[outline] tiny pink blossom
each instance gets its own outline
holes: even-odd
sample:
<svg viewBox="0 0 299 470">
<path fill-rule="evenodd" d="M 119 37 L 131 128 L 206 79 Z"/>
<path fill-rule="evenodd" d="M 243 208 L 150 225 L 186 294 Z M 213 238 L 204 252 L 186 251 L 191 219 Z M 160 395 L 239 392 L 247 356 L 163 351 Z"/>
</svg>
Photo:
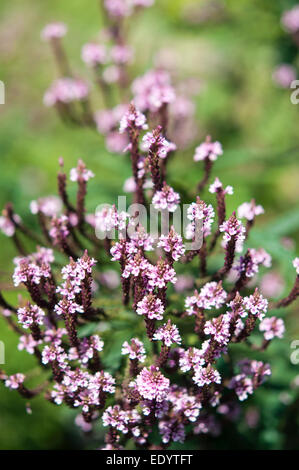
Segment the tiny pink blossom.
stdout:
<svg viewBox="0 0 299 470">
<path fill-rule="evenodd" d="M 245 218 L 249 221 L 252 221 L 255 217 L 264 213 L 264 208 L 260 205 L 256 205 L 254 201 L 250 201 L 252 202 L 246 202 L 239 206 L 238 209 L 238 217 L 241 218 Z"/>
<path fill-rule="evenodd" d="M 153 337 L 153 340 L 159 340 L 163 342 L 167 347 L 169 347 L 173 344 L 181 344 L 181 338 L 177 326 L 172 324 L 170 320 L 169 321 L 159 328 L 158 329 L 155 333 Z"/>
<path fill-rule="evenodd" d="M 124 355 L 128 355 L 131 360 L 135 360 L 136 359 L 140 361 L 140 362 L 144 362 L 146 358 L 144 345 L 143 344 L 138 338 L 131 338 L 130 343 L 127 341 L 125 341 L 122 346 L 121 354 Z"/>
<path fill-rule="evenodd" d="M 61 22 L 55 22 L 49 24 L 45 26 L 41 33 L 41 38 L 46 41 L 53 39 L 61 38 L 66 35 L 67 31 L 67 25 Z"/>
<path fill-rule="evenodd" d="M 83 46 L 81 53 L 81 57 L 83 61 L 84 62 L 90 67 L 96 67 L 94 66 L 105 64 L 107 60 L 107 52 L 105 46 L 95 43 L 88 43 Z"/>
<path fill-rule="evenodd" d="M 16 390 L 18 389 L 20 385 L 22 385 L 25 379 L 25 375 L 21 373 L 17 373 L 17 374 L 12 375 L 7 378 L 6 377 L 5 384 L 6 387 L 11 389 L 12 390 Z"/>
<path fill-rule="evenodd" d="M 199 161 L 203 160 L 208 159 L 211 161 L 213 161 L 217 160 L 218 156 L 219 156 L 223 154 L 223 150 L 221 144 L 217 141 L 212 143 L 209 137 L 207 137 L 206 141 L 196 148 L 195 154 L 194 157 L 194 161 Z"/>
<path fill-rule="evenodd" d="M 161 372 L 158 367 L 152 366 L 149 368 L 143 368 L 139 375 L 138 375 L 136 379 L 136 383 L 138 391 L 143 398 L 150 400 L 155 400 L 159 402 L 163 401 L 167 397 L 168 391 L 169 393 L 170 382 Z"/>
<path fill-rule="evenodd" d="M 284 334 L 285 330 L 284 321 L 274 316 L 273 317 L 267 318 L 266 318 L 260 323 L 259 328 L 260 331 L 264 332 L 264 337 L 267 341 L 271 340 L 275 337 L 282 338 Z"/>
<path fill-rule="evenodd" d="M 174 191 L 171 187 L 165 184 L 164 185 L 162 189 L 162 190 L 156 192 L 153 197 L 152 200 L 155 209 L 160 210 L 167 210 L 170 212 L 175 212 L 177 208 L 180 203 L 180 198 L 179 194 Z"/>
</svg>

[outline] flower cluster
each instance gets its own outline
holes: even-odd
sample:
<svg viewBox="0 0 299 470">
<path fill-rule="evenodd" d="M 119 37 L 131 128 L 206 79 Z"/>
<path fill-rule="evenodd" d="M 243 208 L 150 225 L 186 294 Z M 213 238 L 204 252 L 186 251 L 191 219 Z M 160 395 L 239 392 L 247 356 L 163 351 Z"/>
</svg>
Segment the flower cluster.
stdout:
<svg viewBox="0 0 299 470">
<path fill-rule="evenodd" d="M 83 432 L 90 432 L 100 419 L 106 431 L 104 450 L 153 448 L 153 435 L 159 449 L 167 449 L 174 442 L 183 442 L 201 434 L 217 435 L 238 415 L 239 403 L 255 392 L 272 372 L 268 363 L 244 357 L 246 347 L 252 351 L 250 356 L 262 352 L 285 333 L 284 321 L 272 315 L 272 311 L 292 304 L 299 297 L 299 257 L 294 259 L 294 285 L 289 294 L 279 301 L 269 302 L 259 287 L 259 268 L 271 268 L 271 256 L 262 248 L 250 245 L 250 230 L 257 216 L 265 210 L 253 200 L 242 204 L 237 211 L 238 217 L 246 219 L 246 228 L 234 213 L 226 218 L 226 196 L 234 194 L 231 186 L 224 187 L 218 177 L 210 185 L 211 167 L 223 153 L 222 144 L 209 138 L 196 148 L 194 160 L 203 166 L 203 177 L 194 191 L 184 193 L 181 201 L 188 201 L 186 234 L 179 233 L 173 213 L 181 204 L 180 194 L 168 182 L 168 170 L 182 125 L 190 114 L 190 102 L 175 92 L 169 73 L 161 68 L 151 70 L 135 80 L 130 88 L 128 68 L 134 53 L 127 42 L 126 27 L 128 17 L 143 7 L 150 7 L 154 0 L 105 0 L 103 4 L 108 23 L 99 43 L 89 42 L 82 48 L 82 58 L 94 75 L 106 108 L 94 112 L 86 83 L 73 75 L 61 40 L 68 30 L 64 24 L 54 23 L 44 29 L 42 36 L 52 47 L 61 74 L 45 95 L 45 103 L 56 108 L 64 122 L 92 128 L 105 135 L 108 148 L 122 152 L 131 165 L 132 176 L 124 185 L 132 194 L 133 202 L 146 208 L 152 203 L 155 209 L 173 220 L 166 229 L 162 223 L 155 234 L 149 233 L 139 217 L 139 210 L 127 212 L 114 206 L 100 206 L 94 215 L 86 213 L 86 198 L 89 181 L 94 175 L 81 160 L 70 171 L 69 178 L 77 189 L 75 201 L 69 196 L 68 179 L 61 159 L 58 177 L 58 197 L 39 198 L 31 202 L 30 211 L 37 216 L 40 233 L 32 232 L 15 212 L 11 204 L 7 204 L 0 219 L 0 230 L 11 239 L 17 251 L 13 282 L 22 292 L 15 303 L 11 303 L 0 293 L 1 316 L 19 337 L 18 349 L 31 355 L 41 369 L 40 384 L 34 389 L 28 388 L 25 375 L 19 372 L 9 376 L 1 369 L 0 380 L 7 387 L 29 400 L 43 393 L 46 400 L 55 405 L 64 405 L 77 412 L 75 422 Z M 284 15 L 284 24 L 289 31 L 296 32 L 295 12 Z M 216 204 L 205 202 L 203 192 L 208 188 Z M 115 106 L 113 95 L 122 96 L 122 104 Z M 105 267 L 111 260 L 115 263 L 109 271 Z M 196 245 L 197 234 L 201 235 L 201 243 Z M 187 240 L 193 240 L 189 251 Z M 30 253 L 33 243 L 37 247 Z"/>
</svg>

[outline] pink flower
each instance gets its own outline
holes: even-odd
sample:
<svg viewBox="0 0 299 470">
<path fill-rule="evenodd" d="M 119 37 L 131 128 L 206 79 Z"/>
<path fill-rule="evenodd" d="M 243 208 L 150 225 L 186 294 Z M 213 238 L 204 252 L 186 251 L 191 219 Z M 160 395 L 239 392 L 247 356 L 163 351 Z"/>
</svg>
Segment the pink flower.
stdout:
<svg viewBox="0 0 299 470">
<path fill-rule="evenodd" d="M 299 257 L 296 257 L 293 261 L 293 265 L 296 270 L 297 275 L 299 275 Z"/>
<path fill-rule="evenodd" d="M 130 343 L 127 341 L 125 341 L 122 346 L 121 354 L 124 355 L 129 355 L 130 360 L 134 360 L 136 359 L 141 362 L 144 362 L 146 358 L 144 345 L 141 341 L 136 338 L 131 338 Z"/>
<path fill-rule="evenodd" d="M 41 38 L 46 41 L 53 39 L 61 38 L 66 35 L 67 31 L 67 25 L 61 22 L 55 22 L 49 24 L 45 26 L 41 33 Z"/>
<path fill-rule="evenodd" d="M 15 226 L 14 222 L 17 224 L 21 222 L 21 218 L 16 214 L 13 215 L 13 221 L 5 214 L 5 211 L 3 211 L 3 215 L 1 216 L 0 217 L 0 229 L 3 233 L 5 235 L 8 237 L 12 237 L 15 233 Z"/>
<path fill-rule="evenodd" d="M 40 212 L 44 214 L 45 216 L 50 217 L 56 216 L 57 214 L 61 212 L 62 208 L 62 203 L 61 199 L 56 196 L 47 196 L 49 197 L 40 198 L 36 201 L 31 201 L 30 205 L 30 209 L 32 214 L 36 214 Z"/>
<path fill-rule="evenodd" d="M 164 159 L 167 157 L 168 153 L 176 150 L 176 145 L 173 143 L 166 140 L 161 134 L 161 127 L 159 127 L 153 132 L 149 132 L 143 137 L 142 142 L 142 149 L 145 151 L 150 151 L 158 156 L 159 158 Z"/>
<path fill-rule="evenodd" d="M 133 57 L 133 50 L 131 47 L 124 45 L 115 45 L 111 50 L 110 52 L 112 61 L 117 64 L 124 64 L 129 63 L 132 61 Z"/>
<path fill-rule="evenodd" d="M 25 329 L 27 329 L 32 325 L 41 325 L 43 324 L 45 315 L 43 311 L 36 305 L 32 305 L 28 303 L 27 307 L 19 308 L 17 312 L 18 316 L 18 320 L 22 325 Z"/>
<path fill-rule="evenodd" d="M 209 309 L 214 308 L 218 309 L 224 304 L 227 297 L 227 292 L 223 289 L 221 280 L 220 282 L 211 281 L 213 282 L 206 283 L 202 288 L 199 293 L 195 291 L 193 296 L 186 298 L 185 304 L 186 310 L 189 315 L 192 315 L 196 313 L 196 309 Z"/>
<path fill-rule="evenodd" d="M 152 203 L 153 203 L 155 209 L 160 210 L 167 210 L 170 212 L 175 212 L 175 211 L 180 203 L 180 198 L 179 194 L 175 192 L 172 188 L 164 183 L 164 185 L 161 191 L 157 191 L 154 195 L 152 199 Z"/>
<path fill-rule="evenodd" d="M 241 218 L 245 218 L 249 221 L 251 221 L 257 216 L 264 213 L 264 208 L 260 205 L 255 205 L 254 201 L 249 202 L 251 203 L 246 202 L 239 206 L 238 209 L 238 217 Z"/>
<path fill-rule="evenodd" d="M 154 294 L 150 294 L 146 296 L 137 304 L 137 309 L 136 311 L 138 315 L 143 315 L 152 320 L 154 319 L 158 320 L 162 320 L 163 318 L 164 308 L 161 300 L 153 295 Z"/>
<path fill-rule="evenodd" d="M 199 161 L 203 160 L 208 159 L 211 161 L 213 161 L 217 160 L 218 156 L 222 155 L 223 154 L 223 150 L 221 145 L 218 141 L 214 142 L 211 142 L 210 137 L 207 137 L 206 141 L 196 148 L 195 154 L 194 157 L 194 161 Z"/>
<path fill-rule="evenodd" d="M 46 92 L 44 96 L 44 104 L 49 107 L 55 105 L 59 103 L 66 104 L 76 101 L 80 101 L 86 99 L 88 95 L 89 91 L 88 87 L 86 83 L 79 79 L 67 78 L 60 78 L 55 81 Z"/>
<path fill-rule="evenodd" d="M 130 2 L 127 0 L 104 0 L 104 6 L 108 13 L 110 17 L 115 18 L 120 18 L 125 17 L 130 15 L 132 11 Z"/>
<path fill-rule="evenodd" d="M 194 347 L 190 347 L 188 350 L 183 352 L 180 357 L 179 362 L 180 369 L 184 372 L 186 372 L 190 370 L 195 368 L 198 365 L 203 365 L 205 361 L 202 355 L 202 353 L 199 349 Z"/>
<path fill-rule="evenodd" d="M 268 308 L 268 303 L 267 299 L 264 299 L 261 294 L 260 295 L 257 288 L 252 296 L 251 294 L 249 297 L 245 297 L 243 300 L 243 304 L 244 306 L 252 315 L 256 315 L 260 320 L 264 317 L 267 312 Z"/>
<path fill-rule="evenodd" d="M 95 176 L 93 172 L 92 171 L 87 169 L 86 166 L 82 160 L 79 160 L 76 168 L 72 168 L 70 172 L 70 180 L 74 182 L 78 181 L 78 180 L 82 179 L 87 182 L 87 181 Z"/>
<path fill-rule="evenodd" d="M 183 424 L 174 418 L 173 418 L 169 421 L 160 421 L 159 424 L 159 429 L 160 433 L 162 436 L 162 441 L 166 444 L 172 441 L 174 442 L 178 442 L 183 443 L 185 440 L 185 429 Z"/>
<path fill-rule="evenodd" d="M 175 284 L 176 282 L 176 271 L 166 262 L 161 259 L 157 261 L 157 266 L 149 265 L 146 274 L 148 278 L 150 287 L 155 288 L 156 287 L 160 289 L 166 286 L 168 282 Z"/>
<path fill-rule="evenodd" d="M 285 330 L 284 321 L 274 316 L 272 316 L 274 317 L 266 318 L 261 322 L 259 326 L 259 330 L 264 332 L 264 337 L 266 341 L 271 340 L 275 337 L 282 338 L 284 334 Z"/>
<path fill-rule="evenodd" d="M 285 12 L 284 13 L 281 20 L 283 26 L 287 32 L 292 33 L 296 33 L 299 29 L 299 5 L 295 5 L 293 8 Z"/>
<path fill-rule="evenodd" d="M 59 217 L 53 216 L 51 222 L 51 228 L 49 232 L 50 237 L 53 238 L 53 244 L 56 245 L 67 238 L 70 232 L 69 231 L 69 220 L 67 216 L 63 215 Z"/>
<path fill-rule="evenodd" d="M 22 385 L 25 379 L 25 375 L 21 373 L 17 373 L 17 374 L 12 375 L 5 379 L 5 386 L 11 389 L 12 390 L 16 390 L 18 389 L 20 385 Z"/>
<path fill-rule="evenodd" d="M 145 115 L 136 109 L 134 105 L 131 105 L 128 110 L 123 116 L 120 122 L 120 133 L 123 133 L 131 129 L 147 129 L 146 119 Z"/>
<path fill-rule="evenodd" d="M 236 244 L 236 251 L 238 252 L 242 251 L 243 243 L 245 239 L 245 235 L 246 230 L 244 226 L 242 225 L 241 221 L 236 218 L 234 214 L 219 227 L 220 232 L 224 232 L 223 239 L 225 248 L 227 244 L 233 237 Z"/>
<path fill-rule="evenodd" d="M 295 79 L 296 81 L 296 70 L 292 65 L 286 64 L 280 64 L 273 72 L 272 77 L 273 81 L 279 86 L 283 88 L 289 88 L 291 84 Z"/>
<path fill-rule="evenodd" d="M 41 340 L 37 341 L 34 340 L 31 334 L 29 335 L 22 335 L 20 338 L 18 346 L 18 350 L 23 351 L 21 350 L 26 350 L 30 355 L 34 354 L 35 350 L 36 347 L 42 343 L 42 341 Z"/>
<path fill-rule="evenodd" d="M 221 191 L 225 194 L 233 195 L 233 188 L 232 186 L 228 186 L 224 189 L 222 184 L 218 177 L 217 176 L 213 184 L 210 185 L 209 190 L 210 193 L 216 193 Z"/>
<path fill-rule="evenodd" d="M 167 396 L 169 391 L 170 383 L 169 379 L 165 378 L 160 371 L 158 367 L 152 366 L 149 368 L 143 368 L 139 375 L 138 375 L 136 379 L 136 383 L 138 391 L 143 398 L 150 400 L 155 400 L 159 402 L 163 401 Z"/>
<path fill-rule="evenodd" d="M 157 112 L 163 105 L 171 103 L 175 101 L 175 93 L 170 81 L 170 77 L 167 72 L 160 70 L 151 70 L 143 76 L 138 78 L 133 82 L 132 89 L 134 96 L 134 102 L 138 108 L 144 111 L 149 110 L 152 112 Z"/>
<path fill-rule="evenodd" d="M 253 386 L 252 379 L 244 374 L 238 374 L 238 375 L 232 378 L 229 384 L 229 389 L 234 389 L 240 401 L 243 401 L 249 397 L 247 396 L 253 394 L 254 389 Z"/>
<path fill-rule="evenodd" d="M 170 320 L 166 323 L 158 329 L 155 333 L 153 337 L 153 340 L 159 340 L 163 342 L 167 347 L 169 347 L 173 344 L 181 344 L 181 339 L 177 326 L 172 324 Z"/>
<path fill-rule="evenodd" d="M 192 203 L 187 210 L 187 218 L 192 222 L 186 226 L 186 238 L 190 239 L 194 239 L 195 236 L 200 230 L 205 238 L 211 234 L 211 227 L 214 220 L 215 214 L 214 210 L 212 205 L 208 205 L 202 200 L 198 199 L 196 203 Z"/>
<path fill-rule="evenodd" d="M 105 64 L 107 60 L 107 52 L 105 46 L 99 44 L 93 43 L 88 43 L 83 46 L 81 54 L 82 60 L 90 67 L 96 67 L 94 66 Z"/>
<path fill-rule="evenodd" d="M 164 249 L 165 252 L 170 254 L 170 255 L 174 261 L 178 261 L 183 255 L 185 252 L 185 248 L 183 244 L 182 237 L 175 232 L 174 227 L 171 227 L 171 229 L 168 235 L 161 235 L 157 246 Z"/>
<path fill-rule="evenodd" d="M 196 365 L 194 371 L 195 369 L 195 373 L 193 377 L 193 381 L 200 387 L 202 387 L 205 385 L 209 385 L 212 383 L 220 384 L 221 382 L 221 377 L 218 371 L 214 369 L 209 365 L 207 367 L 203 367 L 199 365 Z"/>
<path fill-rule="evenodd" d="M 226 345 L 230 339 L 230 328 L 231 314 L 227 313 L 211 320 L 206 322 L 204 328 L 204 333 L 207 335 L 211 335 L 213 340 L 220 344 L 222 346 Z"/>
</svg>

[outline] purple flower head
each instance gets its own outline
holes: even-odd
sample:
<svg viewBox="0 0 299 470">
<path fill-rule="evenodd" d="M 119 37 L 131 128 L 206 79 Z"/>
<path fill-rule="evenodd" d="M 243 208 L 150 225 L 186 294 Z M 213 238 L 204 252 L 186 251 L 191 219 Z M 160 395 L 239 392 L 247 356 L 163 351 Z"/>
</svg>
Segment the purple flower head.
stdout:
<svg viewBox="0 0 299 470">
<path fill-rule="evenodd" d="M 127 433 L 128 431 L 128 418 L 126 412 L 121 409 L 119 405 L 115 405 L 113 406 L 109 406 L 105 411 L 102 418 L 104 427 L 105 426 L 109 426 L 115 428 L 119 431 L 123 433 Z"/>
<path fill-rule="evenodd" d="M 55 22 L 53 23 L 47 24 L 44 28 L 41 33 L 41 37 L 43 40 L 48 41 L 54 39 L 59 39 L 65 36 L 67 32 L 67 25 L 61 22 Z"/>
<path fill-rule="evenodd" d="M 80 345 L 76 348 L 77 347 L 70 348 L 68 358 L 69 356 L 69 360 L 78 360 L 82 365 L 86 365 L 93 358 L 95 353 L 103 350 L 104 343 L 98 335 L 94 335 L 88 338 L 84 338 L 80 341 Z"/>
<path fill-rule="evenodd" d="M 167 347 L 169 347 L 173 344 L 181 344 L 181 338 L 177 326 L 172 324 L 170 320 L 166 323 L 158 329 L 155 333 L 153 337 L 153 340 L 159 340 L 163 342 Z"/>
<path fill-rule="evenodd" d="M 214 308 L 218 309 L 224 304 L 227 297 L 227 292 L 223 289 L 221 281 L 217 282 L 213 281 L 205 284 L 202 288 L 199 293 L 195 289 L 194 295 L 186 298 L 185 304 L 186 310 L 189 315 L 197 314 L 197 309 L 209 309 Z"/>
<path fill-rule="evenodd" d="M 219 227 L 220 232 L 224 233 L 223 237 L 224 245 L 226 246 L 228 242 L 232 239 L 234 239 L 236 246 L 236 251 L 238 252 L 242 251 L 243 243 L 245 239 L 245 234 L 246 228 L 242 225 L 241 221 L 236 218 L 235 213 L 233 213 L 232 216 Z"/>
<path fill-rule="evenodd" d="M 253 386 L 252 379 L 244 374 L 238 374 L 238 375 L 232 378 L 228 386 L 230 389 L 234 389 L 240 401 L 243 401 L 249 397 L 247 396 L 253 394 L 254 389 Z"/>
<path fill-rule="evenodd" d="M 92 171 L 87 169 L 85 163 L 81 160 L 79 160 L 76 168 L 72 168 L 70 172 L 70 177 L 71 181 L 75 181 L 74 182 L 82 180 L 87 182 L 87 181 L 95 176 L 93 172 Z"/>
<path fill-rule="evenodd" d="M 206 237 L 211 234 L 211 226 L 213 222 L 215 217 L 215 213 L 212 205 L 208 205 L 203 201 L 198 198 L 196 203 L 192 203 L 187 210 L 187 217 L 191 222 L 187 225 L 186 230 L 186 238 L 193 239 L 195 235 L 198 230 L 202 231 L 203 236 Z"/>
<path fill-rule="evenodd" d="M 260 324 L 259 326 L 259 330 L 263 332 L 264 332 L 264 337 L 267 341 L 271 340 L 275 337 L 282 338 L 284 334 L 285 330 L 284 321 L 274 316 L 272 317 L 263 319 Z"/>
<path fill-rule="evenodd" d="M 66 361 L 67 359 L 67 355 L 62 347 L 58 345 L 53 344 L 49 346 L 45 346 L 42 352 L 42 363 L 46 365 L 46 364 L 54 362 L 54 361 L 58 363 L 61 368 L 64 369 L 67 367 Z"/>
<path fill-rule="evenodd" d="M 202 366 L 203 364 L 204 366 L 204 359 L 200 350 L 194 347 L 190 347 L 187 351 L 184 351 L 181 355 L 179 362 L 180 369 L 184 372 L 190 371 L 190 370 L 195 368 L 198 365 Z"/>
<path fill-rule="evenodd" d="M 194 161 L 199 161 L 209 159 L 207 160 L 213 161 L 217 160 L 218 156 L 222 155 L 223 154 L 223 150 L 221 145 L 218 141 L 214 142 L 211 142 L 211 139 L 209 135 L 206 139 L 206 141 L 196 148 L 195 154 L 194 157 Z"/>
<path fill-rule="evenodd" d="M 128 111 L 124 114 L 120 121 L 120 133 L 124 133 L 125 131 L 136 130 L 136 129 L 143 130 L 147 129 L 148 127 L 146 123 L 146 119 L 145 115 L 140 112 L 132 103 L 129 107 Z"/>
<path fill-rule="evenodd" d="M 104 0 L 104 6 L 108 14 L 111 18 L 121 18 L 129 16 L 132 12 L 132 7 L 131 3 L 127 0 Z"/>
<path fill-rule="evenodd" d="M 168 282 L 175 284 L 176 282 L 176 273 L 174 269 L 164 260 L 160 258 L 155 266 L 151 265 L 148 266 L 148 270 L 146 274 L 149 281 L 149 285 L 152 289 L 156 287 L 160 289 L 166 286 Z"/>
<path fill-rule="evenodd" d="M 158 367 L 152 366 L 149 368 L 143 368 L 139 375 L 138 375 L 136 379 L 136 383 L 138 391 L 143 398 L 150 400 L 155 400 L 159 402 L 163 401 L 166 398 L 169 391 L 170 381 L 161 372 Z"/>
<path fill-rule="evenodd" d="M 199 365 L 197 365 L 194 370 L 195 370 L 195 373 L 193 377 L 193 381 L 200 387 L 202 387 L 205 385 L 209 385 L 213 383 L 220 384 L 221 382 L 221 377 L 218 371 L 214 369 L 209 365 L 207 367 L 203 367 Z"/>
<path fill-rule="evenodd" d="M 95 43 L 88 43 L 83 46 L 81 53 L 81 57 L 83 61 L 87 66 L 91 67 L 95 67 L 98 65 L 102 65 L 106 63 L 107 61 L 107 52 L 105 46 Z"/>
<path fill-rule="evenodd" d="M 151 70 L 143 76 L 138 78 L 133 82 L 132 89 L 134 96 L 134 101 L 137 107 L 143 111 L 157 112 L 162 106 L 175 102 L 175 92 L 171 84 L 170 77 L 168 73 L 162 70 Z"/>
<path fill-rule="evenodd" d="M 101 372 L 97 372 L 94 376 L 90 376 L 89 387 L 92 390 L 96 390 L 96 392 L 100 392 L 101 391 L 107 393 L 113 394 L 115 391 L 115 380 L 108 372 L 100 371 Z"/>
<path fill-rule="evenodd" d="M 62 208 L 62 202 L 60 198 L 56 196 L 47 196 L 49 197 L 39 198 L 39 199 L 35 201 L 36 200 L 31 201 L 30 206 L 31 213 L 34 214 L 41 213 L 48 217 L 51 217 L 56 216 L 61 212 Z"/>
<path fill-rule="evenodd" d="M 15 258 L 14 260 L 16 267 L 13 276 L 14 285 L 17 286 L 22 283 L 26 284 L 40 284 L 42 279 L 46 279 L 50 277 L 50 267 L 47 261 L 53 260 L 52 252 L 41 251 L 23 258 Z"/>
<path fill-rule="evenodd" d="M 178 442 L 183 443 L 185 440 L 185 429 L 183 424 L 175 418 L 173 418 L 169 421 L 160 421 L 159 424 L 159 430 L 162 437 L 162 440 L 164 444 L 166 444 L 173 441 L 174 442 Z"/>
<path fill-rule="evenodd" d="M 192 395 L 188 395 L 187 390 L 176 386 L 173 386 L 169 395 L 169 401 L 172 403 L 173 409 L 176 415 L 182 415 L 186 418 L 191 422 L 195 422 L 199 415 L 202 405 L 198 398 Z"/>
<path fill-rule="evenodd" d="M 36 305 L 31 305 L 29 302 L 25 307 L 21 308 L 18 309 L 18 320 L 22 325 L 25 329 L 27 329 L 32 325 L 42 325 L 44 320 L 45 315 L 43 311 Z"/>
<path fill-rule="evenodd" d="M 232 186 L 228 186 L 224 189 L 222 184 L 218 177 L 217 176 L 213 184 L 210 185 L 209 190 L 210 193 L 215 193 L 222 192 L 225 194 L 233 195 L 233 188 Z"/>
<path fill-rule="evenodd" d="M 175 232 L 174 227 L 171 227 L 170 231 L 169 231 L 168 235 L 161 235 L 157 246 L 164 249 L 165 252 L 170 254 L 171 258 L 175 261 L 177 261 L 182 257 L 185 252 L 185 248 L 183 242 L 182 237 Z"/>
<path fill-rule="evenodd" d="M 5 382 L 5 386 L 10 389 L 12 390 L 16 390 L 22 385 L 25 380 L 25 375 L 21 373 L 17 373 L 6 378 Z"/>
<path fill-rule="evenodd" d="M 250 221 L 254 220 L 255 217 L 264 213 L 264 208 L 260 205 L 256 205 L 254 200 L 250 201 L 252 202 L 245 202 L 241 205 L 238 208 L 238 217 L 240 218 L 244 218 Z"/>
<path fill-rule="evenodd" d="M 292 9 L 285 11 L 282 17 L 281 21 L 283 26 L 287 32 L 292 33 L 296 33 L 299 29 L 299 5 L 295 5 Z"/>
<path fill-rule="evenodd" d="M 166 140 L 161 134 L 162 129 L 159 125 L 153 132 L 149 132 L 143 137 L 142 142 L 142 149 L 145 151 L 149 151 L 153 154 L 157 155 L 159 158 L 164 159 L 167 157 L 168 153 L 176 150 L 176 145 Z"/>
<path fill-rule="evenodd" d="M 53 244 L 55 245 L 59 244 L 63 241 L 68 237 L 70 233 L 69 229 L 70 223 L 68 217 L 64 215 L 62 215 L 59 217 L 53 216 L 51 222 L 51 228 L 49 232 L 50 237 L 53 239 Z"/>
<path fill-rule="evenodd" d="M 153 203 L 155 209 L 160 210 L 167 210 L 170 212 L 175 212 L 175 211 L 180 203 L 180 198 L 179 194 L 174 191 L 174 189 L 169 186 L 165 183 L 164 184 L 162 190 L 158 191 L 156 191 L 152 199 L 152 205 Z"/>
<path fill-rule="evenodd" d="M 0 216 L 0 229 L 3 233 L 5 235 L 8 237 L 12 237 L 15 233 L 15 229 L 16 229 L 15 223 L 17 224 L 21 222 L 21 218 L 16 214 L 13 214 L 13 220 L 11 220 L 8 216 L 5 209 L 4 211 L 3 209 L 2 216 Z"/>
<path fill-rule="evenodd" d="M 44 99 L 44 104 L 49 107 L 60 103 L 66 105 L 73 102 L 85 100 L 87 98 L 89 91 L 88 85 L 83 81 L 79 79 L 67 78 L 60 78 L 53 82 L 49 89 L 45 92 Z"/>
<path fill-rule="evenodd" d="M 261 321 L 265 315 L 266 312 L 267 314 L 268 306 L 268 300 L 264 298 L 263 297 L 258 291 L 258 289 L 257 288 L 253 294 L 243 299 L 243 304 L 246 310 L 248 310 L 252 315 L 256 315 Z"/>
<path fill-rule="evenodd" d="M 290 86 L 294 80 L 296 80 L 297 73 L 296 72 L 296 68 L 289 64 L 281 64 L 273 70 L 272 78 L 276 85 L 277 85 L 282 88 L 290 88 Z"/>
<path fill-rule="evenodd" d="M 125 341 L 122 346 L 121 354 L 124 355 L 128 355 L 131 360 L 135 360 L 136 359 L 141 362 L 144 362 L 146 358 L 144 345 L 143 344 L 138 338 L 131 338 L 130 343 L 127 341 Z"/>
<path fill-rule="evenodd" d="M 110 55 L 112 60 L 115 64 L 120 65 L 126 64 L 132 62 L 134 54 L 133 49 L 130 47 L 126 45 L 116 45 L 111 48 Z"/>
<path fill-rule="evenodd" d="M 113 230 L 113 229 L 122 230 L 126 227 L 126 222 L 129 216 L 126 212 L 118 212 L 115 205 L 111 206 L 104 207 L 101 211 L 97 211 L 96 214 L 95 225 L 97 230 L 105 234 L 107 234 Z"/>
<path fill-rule="evenodd" d="M 204 332 L 206 335 L 210 335 L 212 338 L 214 340 L 222 346 L 225 346 L 229 342 L 230 336 L 230 327 L 231 317 L 229 313 L 221 315 L 217 318 L 213 318 L 213 319 L 205 323 Z"/>
<path fill-rule="evenodd" d="M 138 315 L 143 315 L 147 318 L 151 320 L 155 319 L 157 320 L 161 320 L 163 319 L 164 307 L 161 300 L 152 294 L 149 294 L 143 298 L 137 305 L 137 309 L 136 311 Z"/>
<path fill-rule="evenodd" d="M 24 335 L 20 336 L 20 338 L 18 346 L 18 350 L 23 351 L 21 350 L 26 350 L 30 355 L 34 354 L 35 350 L 36 347 L 42 343 L 42 341 L 40 340 L 36 341 L 31 334 L 27 335 Z"/>
</svg>

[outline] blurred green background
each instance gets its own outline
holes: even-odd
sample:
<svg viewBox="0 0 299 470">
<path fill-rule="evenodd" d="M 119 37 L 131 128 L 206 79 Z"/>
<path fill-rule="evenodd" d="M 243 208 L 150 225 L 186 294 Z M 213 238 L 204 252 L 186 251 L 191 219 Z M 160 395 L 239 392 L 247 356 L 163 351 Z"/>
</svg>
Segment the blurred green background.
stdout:
<svg viewBox="0 0 299 470">
<path fill-rule="evenodd" d="M 206 13 L 211 1 L 177 0 L 156 0 L 156 5 L 144 12 L 132 27 L 130 41 L 136 48 L 136 62 L 132 68 L 132 76 L 142 73 L 153 66 L 154 57 L 160 49 L 172 50 L 177 60 L 179 76 L 200 79 L 202 83 L 201 91 L 195 99 L 198 124 L 198 138 L 191 150 L 178 153 L 171 163 L 170 179 L 175 188 L 194 186 L 201 177 L 201 166 L 192 162 L 193 149 L 208 133 L 223 144 L 225 152 L 214 167 L 213 176 L 219 176 L 224 184 L 232 184 L 236 193 L 228 200 L 228 211 L 234 210 L 240 203 L 254 198 L 265 207 L 266 212 L 252 232 L 252 247 L 264 246 L 273 256 L 275 272 L 278 267 L 285 280 L 285 292 L 291 287 L 294 277 L 291 261 L 298 247 L 299 215 L 298 199 L 299 191 L 299 145 L 298 126 L 299 108 L 290 103 L 290 92 L 273 85 L 272 74 L 276 65 L 284 61 L 299 66 L 298 54 L 292 40 L 280 27 L 281 13 L 296 3 L 288 0 L 214 0 L 215 12 L 209 19 Z M 0 78 L 6 85 L 6 104 L 0 106 L 0 207 L 8 200 L 14 203 L 16 210 L 29 225 L 33 226 L 33 219 L 28 210 L 29 201 L 41 196 L 55 193 L 58 158 L 63 155 L 67 170 L 74 166 L 78 158 L 82 158 L 97 176 L 90 184 L 88 203 L 90 212 L 101 202 L 114 202 L 130 172 L 130 165 L 124 156 L 111 155 L 106 151 L 102 137 L 90 130 L 66 128 L 58 119 L 54 111 L 42 106 L 43 93 L 55 76 L 55 69 L 49 49 L 40 39 L 40 30 L 50 21 L 65 21 L 70 30 L 64 42 L 74 68 L 83 76 L 88 74 L 80 58 L 81 45 L 94 38 L 103 25 L 97 0 L 74 0 L 67 2 L 56 0 L 2 0 L 0 4 Z M 299 367 L 290 363 L 290 341 L 299 338 L 298 308 L 288 309 L 287 332 L 284 340 L 271 345 L 266 355 L 273 368 L 272 381 L 245 405 L 249 411 L 259 405 L 261 414 L 258 426 L 251 429 L 239 422 L 233 435 L 236 447 L 277 449 L 298 447 L 298 398 L 290 383 L 299 372 Z M 37 398 L 32 405 L 33 414 L 27 415 L 23 399 L 0 387 L 0 449 L 81 448 L 85 445 L 81 433 L 73 427 L 74 412 L 57 408 Z M 11 373 L 31 369 L 33 363 L 27 354 L 16 350 L 17 340 L 0 318 L 0 338 L 6 345 L 6 370 Z M 0 263 L 1 288 L 7 288 L 13 267 L 14 248 L 1 234 Z M 228 441 L 217 437 L 213 448 L 226 448 Z M 283 237 L 290 237 L 295 243 L 283 243 Z"/>
</svg>

